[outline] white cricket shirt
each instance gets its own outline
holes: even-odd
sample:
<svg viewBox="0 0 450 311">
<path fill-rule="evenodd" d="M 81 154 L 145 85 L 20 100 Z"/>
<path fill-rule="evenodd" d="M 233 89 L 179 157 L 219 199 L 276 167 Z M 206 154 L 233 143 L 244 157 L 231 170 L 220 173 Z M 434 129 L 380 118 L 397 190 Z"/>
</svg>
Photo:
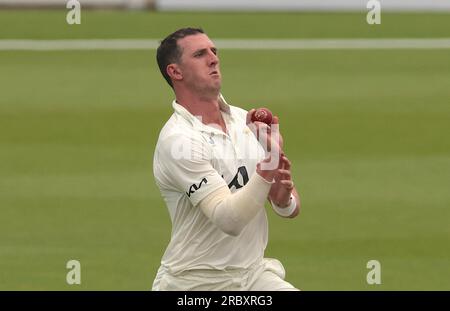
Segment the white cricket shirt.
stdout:
<svg viewBox="0 0 450 311">
<path fill-rule="evenodd" d="M 264 150 L 246 124 L 247 111 L 227 104 L 221 94 L 219 102 L 228 132 L 226 135 L 222 130 L 203 123 L 175 101 L 172 104 L 175 111 L 162 129 L 155 150 L 153 167 L 155 179 L 170 214 L 172 225 L 171 239 L 161 261 L 162 266 L 173 274 L 186 270 L 197 269 L 220 269 L 246 268 L 262 258 L 267 244 L 268 230 L 267 214 L 263 207 L 238 236 L 234 237 L 223 232 L 207 218 L 197 204 L 212 192 L 225 185 L 233 192 L 237 191 L 245 185 L 256 170 L 256 166 L 264 157 Z"/>
</svg>

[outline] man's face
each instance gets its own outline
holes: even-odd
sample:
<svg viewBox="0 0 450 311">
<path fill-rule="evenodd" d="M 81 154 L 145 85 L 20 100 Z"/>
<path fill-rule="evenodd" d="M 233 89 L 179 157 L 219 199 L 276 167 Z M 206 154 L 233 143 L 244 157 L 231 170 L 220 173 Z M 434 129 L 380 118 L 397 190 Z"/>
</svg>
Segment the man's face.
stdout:
<svg viewBox="0 0 450 311">
<path fill-rule="evenodd" d="M 213 42 L 204 34 L 195 34 L 178 40 L 178 45 L 181 50 L 182 54 L 180 61 L 178 65 L 182 73 L 184 83 L 188 86 L 200 92 L 218 94 L 221 86 L 221 75 L 219 65 L 219 59 L 217 55 L 217 50 Z"/>
</svg>

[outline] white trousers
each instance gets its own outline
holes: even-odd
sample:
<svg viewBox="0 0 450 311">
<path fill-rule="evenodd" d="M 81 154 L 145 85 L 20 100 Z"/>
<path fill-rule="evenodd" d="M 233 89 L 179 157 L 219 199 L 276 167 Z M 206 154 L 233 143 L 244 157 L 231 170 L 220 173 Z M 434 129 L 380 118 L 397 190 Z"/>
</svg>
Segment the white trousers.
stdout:
<svg viewBox="0 0 450 311">
<path fill-rule="evenodd" d="M 285 276 L 285 270 L 281 262 L 275 259 L 265 258 L 259 262 L 246 269 L 216 270 L 190 270 L 179 273 L 175 275 L 171 274 L 162 266 L 159 269 L 152 288 L 153 291 L 295 291 L 299 290 L 284 280 Z"/>
</svg>

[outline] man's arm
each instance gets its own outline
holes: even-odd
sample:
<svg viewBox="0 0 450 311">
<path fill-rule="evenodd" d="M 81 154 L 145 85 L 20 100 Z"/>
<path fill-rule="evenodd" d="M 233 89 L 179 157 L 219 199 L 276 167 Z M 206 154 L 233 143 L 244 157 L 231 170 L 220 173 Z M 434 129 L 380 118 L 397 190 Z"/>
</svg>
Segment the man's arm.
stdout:
<svg viewBox="0 0 450 311">
<path fill-rule="evenodd" d="M 277 173 L 275 179 L 275 183 L 271 187 L 268 198 L 271 204 L 274 209 L 280 216 L 288 218 L 294 218 L 299 214 L 301 205 L 300 197 L 292 179 L 291 172 L 291 163 L 285 155 L 281 155 L 280 168 Z M 283 209 L 290 210 L 291 202 L 291 193 L 295 200 L 295 208 L 287 215 Z"/>
<path fill-rule="evenodd" d="M 258 172 L 252 176 L 247 184 L 237 192 L 231 193 L 228 187 L 222 187 L 213 192 L 206 197 L 199 203 L 199 207 L 208 218 L 224 232 L 233 236 L 238 236 L 244 228 L 257 214 L 263 208 L 272 183 L 265 179 Z"/>
<path fill-rule="evenodd" d="M 235 236 L 239 235 L 243 229 L 256 215 L 260 210 L 264 208 L 265 201 L 268 196 L 276 175 L 279 171 L 280 163 L 276 162 L 274 167 L 268 165 L 273 160 L 278 161 L 281 159 L 277 156 L 273 158 L 273 154 L 279 154 L 278 144 L 273 144 L 271 152 L 266 159 L 257 164 L 256 172 L 245 186 L 237 192 L 232 194 L 227 187 L 222 187 L 209 195 L 199 202 L 199 206 L 207 217 L 223 231 L 228 234 Z M 259 134 L 271 143 L 271 137 L 268 133 L 269 127 L 264 124 L 257 125 Z"/>
<path fill-rule="evenodd" d="M 301 205 L 300 201 L 300 197 L 297 190 L 295 188 L 291 175 L 291 163 L 282 151 L 283 149 L 283 139 L 281 134 L 279 131 L 279 118 L 274 115 L 269 132 L 269 139 L 272 141 L 266 145 L 269 146 L 273 145 L 272 140 L 278 140 L 276 141 L 278 148 L 278 156 L 280 157 L 279 166 L 279 170 L 275 177 L 275 182 L 272 186 L 268 198 L 272 206 L 277 213 L 279 215 L 286 218 L 294 218 L 299 214 Z M 259 141 L 264 147 L 264 138 L 262 139 L 258 130 L 260 122 L 252 122 L 251 117 L 255 110 L 254 108 L 247 113 L 246 122 L 250 129 L 252 130 Z M 291 197 L 291 193 L 295 200 L 295 208 L 291 211 L 287 217 L 285 212 L 281 213 L 277 212 L 277 208 L 282 209 L 290 209 Z M 270 150 L 266 150 L 266 152 L 270 152 Z M 273 206 L 275 203 L 276 207 Z"/>
<path fill-rule="evenodd" d="M 283 171 L 279 169 L 269 170 L 261 170 L 261 163 L 259 163 L 256 172 L 245 186 L 237 192 L 232 194 L 226 186 L 220 188 L 210 194 L 199 203 L 199 207 L 210 220 L 224 232 L 233 236 L 238 236 L 246 225 L 253 219 L 260 210 L 264 208 L 265 201 L 268 196 L 271 189 L 278 189 L 276 193 L 283 195 L 280 197 L 283 201 L 286 195 L 290 198 L 291 191 L 295 199 L 296 205 L 294 211 L 288 216 L 283 217 L 293 218 L 299 213 L 300 201 L 298 194 L 290 180 L 284 179 L 280 179 L 274 183 L 275 175 L 280 175 Z M 276 183 L 280 184 L 279 188 L 273 188 Z M 280 208 L 288 208 L 289 204 L 285 206 L 280 206 Z M 270 161 L 269 158 L 264 161 Z"/>
</svg>

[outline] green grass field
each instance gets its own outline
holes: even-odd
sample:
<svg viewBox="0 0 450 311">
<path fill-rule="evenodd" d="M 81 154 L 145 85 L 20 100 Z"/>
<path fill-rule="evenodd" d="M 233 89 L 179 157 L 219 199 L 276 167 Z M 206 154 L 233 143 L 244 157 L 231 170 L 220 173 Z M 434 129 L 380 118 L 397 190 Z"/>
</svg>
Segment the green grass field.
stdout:
<svg viewBox="0 0 450 311">
<path fill-rule="evenodd" d="M 303 213 L 294 220 L 280 219 L 269 210 L 270 234 L 266 256 L 280 259 L 286 267 L 288 281 L 305 290 L 450 290 L 450 50 L 365 50 L 253 51 L 225 50 L 220 53 L 224 78 L 223 93 L 230 103 L 245 108 L 266 106 L 279 115 L 287 153 L 293 163 L 294 178 L 303 199 Z M 169 215 L 153 180 L 152 167 L 153 151 L 159 131 L 172 112 L 170 104 L 173 96 L 160 75 L 155 62 L 155 51 L 0 51 L 0 290 L 149 290 L 170 234 Z M 64 11 L 21 12 L 4 10 L 0 15 L 0 39 L 161 38 L 181 25 L 201 26 L 215 38 L 450 38 L 450 14 L 384 14 L 381 26 L 367 26 L 364 14 L 316 14 L 148 13 L 87 11 L 80 26 L 67 26 Z M 81 262 L 82 284 L 74 287 L 66 284 L 66 261 L 76 259 Z M 366 263 L 372 259 L 380 260 L 382 270 L 382 285 L 368 285 Z"/>
</svg>

